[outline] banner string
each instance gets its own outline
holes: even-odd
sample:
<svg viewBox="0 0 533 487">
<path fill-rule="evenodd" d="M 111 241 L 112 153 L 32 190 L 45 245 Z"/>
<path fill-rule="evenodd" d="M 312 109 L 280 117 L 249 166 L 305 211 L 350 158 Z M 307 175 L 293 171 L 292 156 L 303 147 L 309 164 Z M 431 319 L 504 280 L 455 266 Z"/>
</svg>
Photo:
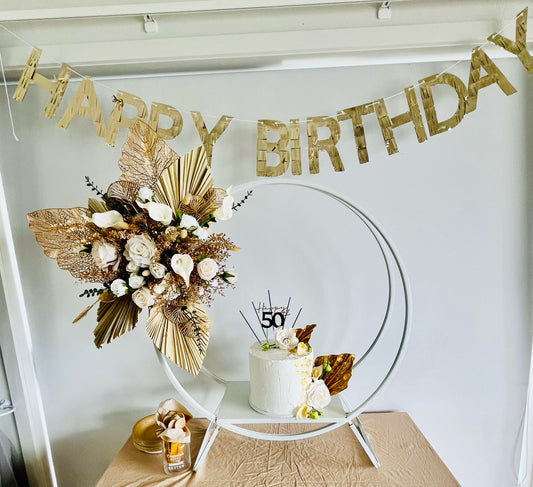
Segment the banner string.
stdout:
<svg viewBox="0 0 533 487">
<path fill-rule="evenodd" d="M 3 81 L 5 92 L 6 97 L 9 116 L 12 130 L 12 134 L 14 138 L 18 143 L 20 141 L 19 140 L 15 132 L 15 130 L 12 112 L 10 99 L 7 87 L 7 83 L 6 78 L 3 61 L 1 51 L 0 52 L 0 66 L 2 73 Z"/>
<path fill-rule="evenodd" d="M 94 85 L 101 87 L 111 92 L 115 95 L 119 90 L 98 80 L 94 80 L 73 68 L 69 65 L 70 71 L 78 76 L 82 79 L 86 79 L 91 80 Z M 8 28 L 4 24 L 0 23 L 0 28 L 24 44 L 33 49 L 39 48 Z M 452 70 L 458 65 L 470 59 L 470 55 L 466 55 L 461 58 L 437 74 L 437 77 L 447 73 Z M 498 31 L 493 35 L 499 35 L 510 26 L 514 24 L 520 13 L 513 17 L 511 21 L 507 23 Z M 384 102 L 397 97 L 406 95 L 403 90 L 383 98 Z M 257 119 L 253 120 L 235 117 L 231 119 L 240 122 L 257 124 Z M 45 57 L 60 66 L 63 62 L 56 59 L 44 53 Z M 475 47 L 482 48 L 492 44 L 489 40 Z M 221 115 L 201 114 L 205 117 L 218 119 Z M 190 114 L 193 110 L 184 109 L 179 107 L 175 107 L 181 112 Z M 419 81 L 414 84 L 410 85 L 414 88 L 418 88 L 423 82 Z M 526 8 L 533 6 L 533 2 L 530 2 L 520 10 L 522 11 Z M 336 117 L 337 113 L 324 116 L 328 117 Z M 282 120 L 283 123 L 289 123 L 289 120 Z M 369 105 L 373 105 L 377 102 L 369 102 Z M 4 76 L 4 85 L 6 85 L 5 80 Z"/>
</svg>

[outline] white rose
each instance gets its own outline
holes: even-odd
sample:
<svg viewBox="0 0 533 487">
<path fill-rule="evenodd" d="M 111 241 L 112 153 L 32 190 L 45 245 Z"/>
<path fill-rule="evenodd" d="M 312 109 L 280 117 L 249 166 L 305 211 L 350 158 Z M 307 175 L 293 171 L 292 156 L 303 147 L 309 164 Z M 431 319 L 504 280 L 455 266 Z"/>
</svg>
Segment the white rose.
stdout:
<svg viewBox="0 0 533 487">
<path fill-rule="evenodd" d="M 167 205 L 161 203 L 151 202 L 145 203 L 141 203 L 137 202 L 138 206 L 142 208 L 147 209 L 149 214 L 150 218 L 156 221 L 160 222 L 165 225 L 169 225 L 171 223 L 173 216 L 173 212 L 171 208 Z"/>
<path fill-rule="evenodd" d="M 141 187 L 138 192 L 138 198 L 144 202 L 149 201 L 151 201 L 153 196 L 153 191 L 148 187 Z"/>
<path fill-rule="evenodd" d="M 171 267 L 174 272 L 179 275 L 183 278 L 185 282 L 187 287 L 189 286 L 190 275 L 194 267 L 194 263 L 192 258 L 187 254 L 174 254 L 171 259 Z"/>
<path fill-rule="evenodd" d="M 320 379 L 315 381 L 310 384 L 307 390 L 306 395 L 306 401 L 308 406 L 319 411 L 321 411 L 330 404 L 331 398 L 329 391 L 323 380 Z"/>
<path fill-rule="evenodd" d="M 296 331 L 293 329 L 281 329 L 276 330 L 275 338 L 275 342 L 279 349 L 290 350 L 298 346 L 299 341 L 296 335 Z"/>
<path fill-rule="evenodd" d="M 133 289 L 137 289 L 143 286 L 145 282 L 145 281 L 144 277 L 139 275 L 133 274 L 131 274 L 128 281 L 129 286 Z"/>
<path fill-rule="evenodd" d="M 132 299 L 135 304 L 140 308 L 145 308 L 154 304 L 154 299 L 150 291 L 147 287 L 143 287 L 135 291 L 132 295 Z"/>
<path fill-rule="evenodd" d="M 107 268 L 112 266 L 114 271 L 118 268 L 119 260 L 118 253 L 116 247 L 101 239 L 93 242 L 91 251 L 91 255 L 95 263 L 98 267 L 102 269 Z"/>
<path fill-rule="evenodd" d="M 163 278 L 165 275 L 167 270 L 165 266 L 159 263 L 154 263 L 149 266 L 150 273 L 151 273 L 154 278 L 159 279 Z"/>
<path fill-rule="evenodd" d="M 126 267 L 126 271 L 130 272 L 131 273 L 137 273 L 140 269 L 140 267 L 133 262 L 128 262 L 127 266 Z"/>
<path fill-rule="evenodd" d="M 93 223 L 100 228 L 105 228 L 124 229 L 129 227 L 124 221 L 122 216 L 117 210 L 111 210 L 106 212 L 96 212 L 92 214 L 92 217 L 87 219 L 89 221 Z"/>
<path fill-rule="evenodd" d="M 197 271 L 199 276 L 203 279 L 208 281 L 212 279 L 216 276 L 219 268 L 217 262 L 210 258 L 205 258 L 197 264 Z"/>
<path fill-rule="evenodd" d="M 111 284 L 110 288 L 112 293 L 117 297 L 120 297 L 128 293 L 128 287 L 126 283 L 123 279 L 115 279 Z"/>
<path fill-rule="evenodd" d="M 146 234 L 142 234 L 130 238 L 125 246 L 124 256 L 131 262 L 140 267 L 148 267 L 152 258 L 156 251 L 156 247 L 154 243 Z"/>
<path fill-rule="evenodd" d="M 197 220 L 193 217 L 189 215 L 185 214 L 183 214 L 180 222 L 179 227 L 187 229 L 193 227 L 200 227 L 200 226 Z"/>
<path fill-rule="evenodd" d="M 198 227 L 191 233 L 200 239 L 201 240 L 205 240 L 208 238 L 209 234 L 208 228 Z"/>
<path fill-rule="evenodd" d="M 227 192 L 227 196 L 223 197 L 222 205 L 214 211 L 213 216 L 218 220 L 224 221 L 229 220 L 232 216 L 233 211 L 234 197 L 229 193 L 231 188 L 228 188 Z"/>
</svg>

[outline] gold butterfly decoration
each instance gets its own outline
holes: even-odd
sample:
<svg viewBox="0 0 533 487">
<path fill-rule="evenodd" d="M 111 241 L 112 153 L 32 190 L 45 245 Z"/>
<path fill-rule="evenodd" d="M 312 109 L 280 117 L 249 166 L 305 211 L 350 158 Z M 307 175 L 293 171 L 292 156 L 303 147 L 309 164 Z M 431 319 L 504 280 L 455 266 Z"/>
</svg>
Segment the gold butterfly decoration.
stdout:
<svg viewBox="0 0 533 487">
<path fill-rule="evenodd" d="M 90 198 L 87 208 L 48 209 L 35 211 L 27 215 L 30 229 L 46 255 L 56 261 L 58 266 L 82 281 L 102 284 L 102 288 L 86 291 L 87 295 L 98 295 L 97 300 L 83 311 L 73 322 L 80 320 L 97 304 L 97 326 L 94 331 L 95 343 L 98 348 L 136 327 L 140 312 L 148 307 L 147 331 L 155 346 L 179 366 L 197 375 L 203 363 L 209 341 L 210 319 L 204 309 L 217 293 L 221 294 L 226 286 L 234 286 L 236 271 L 225 266 L 231 251 L 240 250 L 222 233 L 212 233 L 211 224 L 231 218 L 233 199 L 225 190 L 213 187 L 212 175 L 203 146 L 181 156 L 174 152 L 155 131 L 139 119 L 130 132 L 118 163 L 122 173 L 118 181 L 111 184 L 105 194 L 93 187 L 99 193 L 100 199 Z"/>
</svg>

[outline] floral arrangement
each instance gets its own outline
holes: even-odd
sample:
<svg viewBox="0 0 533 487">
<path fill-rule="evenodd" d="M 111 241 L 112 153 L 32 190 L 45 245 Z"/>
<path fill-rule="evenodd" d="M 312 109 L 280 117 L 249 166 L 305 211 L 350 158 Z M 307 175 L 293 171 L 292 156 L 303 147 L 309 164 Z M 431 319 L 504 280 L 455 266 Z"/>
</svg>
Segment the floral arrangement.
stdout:
<svg viewBox="0 0 533 487">
<path fill-rule="evenodd" d="M 103 193 L 87 179 L 87 184 L 101 197 L 89 199 L 88 208 L 46 209 L 28 214 L 29 226 L 46 255 L 56 260 L 61 269 L 65 269 L 81 281 L 102 284 L 101 288 L 86 290 L 82 295 L 98 299 L 77 317 L 74 322 L 84 317 L 93 306 L 98 304 L 95 343 L 98 348 L 135 327 L 141 310 L 148 308 L 147 331 L 155 346 L 178 365 L 194 374 L 199 373 L 208 347 L 210 320 L 203 306 L 209 305 L 216 294 L 223 294 L 225 288 L 234 285 L 237 279 L 236 271 L 225 266 L 231 251 L 240 250 L 222 233 L 212 233 L 212 223 L 232 218 L 234 200 L 229 191 L 214 187 L 205 151 L 200 147 L 181 157 L 169 148 L 159 135 L 139 119 L 130 132 L 118 164 L 123 174 Z"/>
</svg>

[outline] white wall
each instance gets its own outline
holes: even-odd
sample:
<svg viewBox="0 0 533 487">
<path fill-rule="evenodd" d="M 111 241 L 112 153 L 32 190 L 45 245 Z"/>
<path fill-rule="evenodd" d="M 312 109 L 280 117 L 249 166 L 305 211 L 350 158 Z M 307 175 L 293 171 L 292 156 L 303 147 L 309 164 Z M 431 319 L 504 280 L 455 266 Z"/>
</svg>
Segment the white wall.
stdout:
<svg viewBox="0 0 533 487">
<path fill-rule="evenodd" d="M 531 174 L 527 167 L 529 147 L 528 80 L 517 60 L 498 62 L 519 92 L 506 98 L 495 85 L 480 92 L 478 108 L 455 129 L 419 145 L 410 126 L 396 130 L 400 154 L 387 157 L 375 121 L 369 116 L 367 131 L 371 163 L 358 165 L 350 125 L 343 123 L 339 147 L 346 171 L 335 174 L 326 158 L 321 159 L 321 174 L 309 175 L 304 163 L 304 180 L 329 187 L 351 198 L 377 218 L 397 245 L 409 273 L 414 297 L 413 327 L 404 362 L 388 388 L 371 405 L 370 410 L 407 410 L 464 487 L 514 486 L 515 445 L 525 400 L 530 338 L 528 299 L 528 205 Z M 67 131 L 60 130 L 40 113 L 48 97 L 33 86 L 24 102 L 13 107 L 19 143 L 12 141 L 3 97 L 0 161 L 23 281 L 35 349 L 35 357 L 60 485 L 67 487 L 92 487 L 128 435 L 135 420 L 153 411 L 159 401 L 173 395 L 142 326 L 99 351 L 92 344 L 95 312 L 75 326 L 70 323 L 87 302 L 78 296 L 84 288 L 44 256 L 27 227 L 25 214 L 38 208 L 83 206 L 90 194 L 83 181 L 86 174 L 104 188 L 119 176 L 117 162 L 126 133 L 120 133 L 116 148 L 107 148 L 87 120 L 75 120 Z M 237 313 L 265 295 L 267 288 L 282 300 L 291 294 L 295 311 L 303 305 L 302 322 L 318 322 L 318 353 L 347 351 L 362 352 L 378 320 L 383 300 L 383 273 L 377 255 L 359 226 L 334 204 L 309 191 L 281 187 L 271 196 L 263 187 L 224 229 L 244 250 L 233 260 L 240 268 L 240 286 L 214 305 L 211 312 L 214 322 L 207 362 L 232 378 L 247 377 L 246 344 L 253 340 Z M 439 64 L 408 65 L 175 77 L 112 81 L 107 84 L 152 100 L 216 115 L 229 114 L 245 119 L 321 115 L 401 91 L 404 87 L 447 66 Z M 235 185 L 255 178 L 255 125 L 234 121 L 215 147 L 213 167 L 217 186 Z M 180 153 L 200 144 L 189 117 L 184 113 L 184 133 L 170 143 Z M 366 370 L 354 378 L 353 389 L 369 387 L 366 375 L 382 366 L 390 351 L 382 348 Z M 111 107 L 111 93 L 97 90 L 107 114 Z M 406 109 L 402 99 L 389 101 L 391 115 Z M 451 113 L 451 101 L 444 93 L 438 113 Z M 467 63 L 456 72 L 466 81 Z M 359 390 L 351 391 L 355 403 Z"/>
</svg>

